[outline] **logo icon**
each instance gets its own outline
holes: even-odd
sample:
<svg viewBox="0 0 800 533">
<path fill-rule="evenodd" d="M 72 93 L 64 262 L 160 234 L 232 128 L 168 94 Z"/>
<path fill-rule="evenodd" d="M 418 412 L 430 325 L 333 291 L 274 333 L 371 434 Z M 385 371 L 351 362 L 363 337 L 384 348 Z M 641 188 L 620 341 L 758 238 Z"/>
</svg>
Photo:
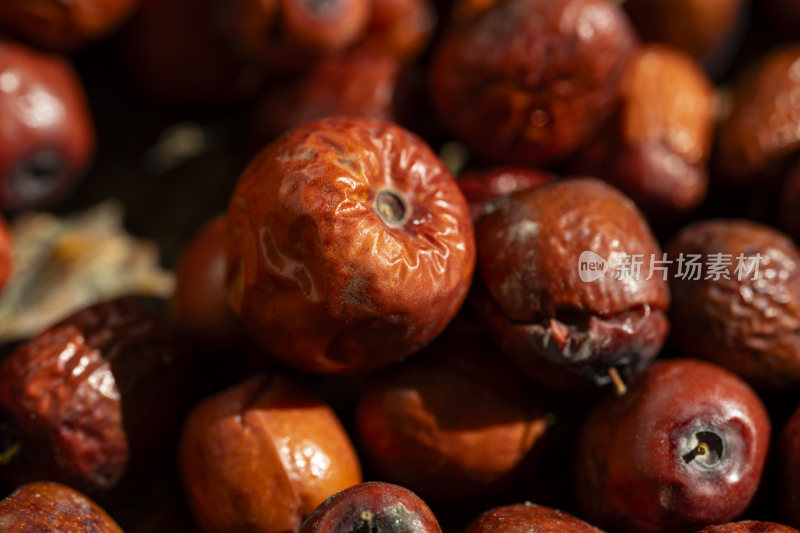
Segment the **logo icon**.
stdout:
<svg viewBox="0 0 800 533">
<path fill-rule="evenodd" d="M 609 268 L 607 260 L 601 256 L 591 251 L 583 251 L 580 256 L 578 261 L 579 277 L 583 282 L 593 282 L 604 278 Z"/>
</svg>

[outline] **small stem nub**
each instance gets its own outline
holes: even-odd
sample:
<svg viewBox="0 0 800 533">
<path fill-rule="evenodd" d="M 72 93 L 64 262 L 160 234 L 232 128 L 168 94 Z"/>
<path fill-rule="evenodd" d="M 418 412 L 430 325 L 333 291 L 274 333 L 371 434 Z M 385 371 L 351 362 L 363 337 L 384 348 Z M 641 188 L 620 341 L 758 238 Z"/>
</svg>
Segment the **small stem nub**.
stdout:
<svg viewBox="0 0 800 533">
<path fill-rule="evenodd" d="M 615 388 L 616 393 L 618 396 L 622 396 L 626 394 L 628 389 L 625 383 L 615 367 L 610 367 L 608 370 L 608 374 Z"/>
<path fill-rule="evenodd" d="M 18 454 L 22 447 L 22 441 L 15 441 L 12 445 L 0 454 L 0 466 L 7 466 L 14 458 Z"/>
</svg>

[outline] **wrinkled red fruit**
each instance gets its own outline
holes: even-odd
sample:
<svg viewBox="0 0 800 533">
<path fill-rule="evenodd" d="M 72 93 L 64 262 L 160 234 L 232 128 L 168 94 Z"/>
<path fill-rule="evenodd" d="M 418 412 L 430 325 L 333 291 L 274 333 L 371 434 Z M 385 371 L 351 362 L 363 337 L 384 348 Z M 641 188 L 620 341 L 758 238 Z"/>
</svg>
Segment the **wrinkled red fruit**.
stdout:
<svg viewBox="0 0 800 533">
<path fill-rule="evenodd" d="M 184 251 L 176 268 L 176 283 L 174 292 L 170 301 L 170 313 L 176 323 L 194 339 L 209 347 L 221 348 L 237 344 L 244 335 L 240 324 L 228 305 L 226 283 L 226 262 L 225 247 L 227 232 L 227 225 L 224 216 L 220 215 L 204 226 L 193 239 Z"/>
<path fill-rule="evenodd" d="M 356 425 L 363 451 L 382 479 L 405 486 L 429 500 L 462 502 L 492 496 L 512 488 L 534 467 L 547 426 L 543 408 L 526 383 L 507 368 L 482 338 L 465 337 L 446 335 L 411 362 L 371 377 L 358 403 Z"/>
<path fill-rule="evenodd" d="M 452 133 L 477 153 L 490 160 L 505 163 L 533 164 L 552 161 L 568 154 L 588 141 L 611 114 L 618 99 L 618 84 L 625 65 L 636 46 L 634 34 L 623 12 L 614 2 L 606 0 L 510 0 L 495 4 L 473 23 L 457 29 L 447 38 L 437 53 L 432 72 L 432 91 L 437 110 Z"/>
<path fill-rule="evenodd" d="M 772 228 L 744 220 L 713 220 L 697 222 L 683 229 L 668 246 L 673 303 L 670 315 L 674 335 L 670 338 L 681 354 L 710 360 L 736 373 L 758 388 L 775 389 L 800 385 L 800 251 L 791 240 Z M 706 267 L 696 280 L 685 263 L 693 256 L 700 255 L 699 263 L 719 265 L 717 274 Z M 684 259 L 684 266 L 679 270 L 681 253 Z"/>
<path fill-rule="evenodd" d="M 611 187 L 596 179 L 580 178 L 551 183 L 504 197 L 485 207 L 486 215 L 477 222 L 479 273 L 486 289 L 477 302 L 495 342 L 514 365 L 542 386 L 562 390 L 570 390 L 588 383 L 608 384 L 614 371 L 628 377 L 645 368 L 658 353 L 669 328 L 665 314 L 669 300 L 667 285 L 662 273 L 656 270 L 648 280 L 651 259 L 662 260 L 658 245 L 645 221 L 632 202 Z M 634 271 L 634 259 L 640 263 L 640 274 Z M 606 271 L 602 273 L 603 259 L 608 262 Z"/>
<path fill-rule="evenodd" d="M 294 533 L 314 509 L 333 494 L 362 481 L 358 458 L 343 427 L 331 409 L 305 388 L 283 376 L 253 378 L 205 400 L 194 409 L 185 424 L 180 449 L 180 465 L 187 497 L 196 518 L 204 531 L 226 533 Z"/>
<path fill-rule="evenodd" d="M 35 482 L 21 486 L 0 502 L 0 530 L 6 533 L 56 532 L 61 533 L 122 533 L 122 531 L 112 518 L 86 496 L 66 486 L 51 482 Z"/>
<path fill-rule="evenodd" d="M 393 56 L 356 53 L 330 56 L 313 65 L 301 80 L 288 85 L 277 85 L 267 91 L 254 111 L 253 126 L 257 139 L 269 141 L 281 134 L 306 122 L 330 116 L 359 116 L 390 121 L 395 121 L 395 92 L 401 65 Z"/>
<path fill-rule="evenodd" d="M 120 299 L 86 308 L 36 336 L 13 353 L 0 368 L 0 446 L 5 464 L 0 470 L 1 476 L 15 485 L 44 478 L 59 481 L 92 493 L 108 490 L 165 444 L 186 403 L 187 374 L 184 354 L 157 316 L 133 300 Z"/>
<path fill-rule="evenodd" d="M 86 168 L 92 155 L 94 135 L 91 119 L 81 84 L 69 64 L 59 57 L 45 54 L 8 41 L 0 41 L 0 209 L 18 209 L 36 207 L 56 200 L 71 188 Z"/>
<path fill-rule="evenodd" d="M 742 522 L 708 526 L 697 533 L 797 533 L 796 529 L 780 524 L 770 522 L 742 521 Z"/>
<path fill-rule="evenodd" d="M 586 523 L 562 511 L 528 503 L 499 507 L 488 511 L 470 524 L 465 533 L 527 533 L 531 532 L 542 533 L 602 533 L 601 531 Z"/>
<path fill-rule="evenodd" d="M 782 517 L 790 524 L 800 527 L 800 409 L 797 409 L 786 425 L 780 437 L 778 453 L 779 453 L 780 475 L 779 483 L 778 500 Z"/>
<path fill-rule="evenodd" d="M 800 101 L 795 96 L 800 89 L 800 46 L 795 45 L 779 49 L 764 58 L 738 82 L 733 93 L 730 113 L 723 121 L 719 129 L 715 162 L 726 183 L 734 185 L 760 185 L 783 178 L 787 164 L 800 148 Z"/>
<path fill-rule="evenodd" d="M 371 6 L 371 0 L 205 0 L 208 15 L 217 25 L 222 37 L 246 58 L 259 60 L 267 67 L 283 70 L 303 70 L 311 60 L 352 45 L 364 36 L 369 21 Z"/>
<path fill-rule="evenodd" d="M 384 366 L 416 352 L 433 339 L 451 321 L 467 294 L 474 266 L 475 245 L 468 207 L 452 176 L 423 141 L 394 124 L 359 118 L 332 118 L 309 123 L 286 134 L 262 151 L 243 173 L 229 205 L 229 296 L 232 306 L 253 337 L 278 359 L 300 370 L 325 373 L 363 372 Z"/>
<path fill-rule="evenodd" d="M 320 505 L 306 521 L 300 529 L 300 533 L 441 533 L 441 528 L 432 512 L 424 502 L 412 492 L 400 486 L 379 482 L 365 482 L 336 493 Z"/>
<path fill-rule="evenodd" d="M 574 484 L 578 503 L 588 519 L 602 527 L 632 533 L 696 530 L 710 523 L 724 523 L 737 518 L 748 506 L 758 486 L 770 439 L 770 423 L 765 409 L 757 395 L 735 375 L 713 364 L 688 359 L 657 362 L 632 381 L 628 393 L 621 397 L 609 396 L 595 406 L 584 423 L 577 443 L 574 468 Z"/>
<path fill-rule="evenodd" d="M 117 27 L 138 4 L 139 0 L 3 0 L 0 4 L 0 25 L 24 39 L 45 47 L 65 51 L 71 51 L 102 37 Z"/>
<path fill-rule="evenodd" d="M 479 172 L 469 172 L 459 177 L 458 183 L 469 205 L 473 220 L 477 220 L 482 212 L 483 205 L 500 197 L 537 186 L 552 181 L 556 178 L 553 174 L 540 170 L 522 167 L 499 167 L 487 171 Z"/>
<path fill-rule="evenodd" d="M 243 60 L 230 50 L 212 28 L 206 11 L 198 6 L 197 0 L 142 0 L 142 4 L 124 32 L 124 50 L 131 81 L 148 96 L 160 102 L 180 106 L 201 106 L 243 101 L 254 96 L 261 84 L 263 77 L 262 69 Z"/>
<path fill-rule="evenodd" d="M 13 268 L 13 237 L 5 219 L 0 214 L 0 292 L 3 289 L 12 276 Z"/>
<path fill-rule="evenodd" d="M 676 49 L 661 44 L 642 47 L 630 62 L 623 77 L 621 105 L 616 118 L 577 157 L 569 168 L 576 173 L 589 172 L 608 181 L 626 194 L 654 221 L 667 223 L 683 217 L 697 207 L 705 197 L 708 179 L 706 165 L 710 154 L 715 117 L 712 83 L 692 59 Z"/>
</svg>

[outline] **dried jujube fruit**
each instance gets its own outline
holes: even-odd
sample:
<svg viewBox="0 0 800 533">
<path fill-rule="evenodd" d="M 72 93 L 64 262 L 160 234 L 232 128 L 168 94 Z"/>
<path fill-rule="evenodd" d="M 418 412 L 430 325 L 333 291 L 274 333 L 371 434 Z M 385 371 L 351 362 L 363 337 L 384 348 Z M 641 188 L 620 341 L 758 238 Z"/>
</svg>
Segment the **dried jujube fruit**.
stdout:
<svg viewBox="0 0 800 533">
<path fill-rule="evenodd" d="M 746 521 L 731 523 L 709 526 L 696 533 L 797 533 L 797 530 L 788 526 L 771 522 Z"/>
<path fill-rule="evenodd" d="M 625 193 L 653 220 L 668 221 L 680 218 L 698 206 L 705 197 L 708 179 L 706 165 L 710 155 L 715 117 L 713 87 L 706 75 L 692 59 L 679 50 L 663 45 L 648 45 L 639 50 L 627 67 L 621 87 L 621 103 L 617 115 L 598 137 L 579 155 L 570 168 L 575 173 L 589 172 L 608 181 Z"/>
<path fill-rule="evenodd" d="M 432 93 L 436 108 L 449 131 L 482 157 L 500 163 L 536 164 L 560 159 L 589 141 L 611 114 L 618 99 L 619 82 L 625 65 L 636 47 L 636 39 L 627 18 L 615 2 L 604 0 L 506 0 L 495 4 L 469 24 L 455 28 L 437 51 L 431 74 Z"/>
<path fill-rule="evenodd" d="M 5 219 L 0 214 L 0 292 L 10 280 L 13 270 L 13 237 Z"/>
<path fill-rule="evenodd" d="M 783 430 L 780 437 L 778 451 L 778 459 L 781 466 L 779 473 L 779 480 L 777 496 L 781 515 L 788 523 L 800 527 L 800 409 L 797 409 L 790 418 Z"/>
<path fill-rule="evenodd" d="M 138 0 L 4 0 L 0 4 L 0 25 L 24 39 L 44 47 L 64 51 L 72 51 L 104 36 L 117 27 L 133 10 L 139 4 Z"/>
<path fill-rule="evenodd" d="M 442 529 L 429 507 L 415 494 L 404 487 L 382 482 L 364 482 L 337 493 L 318 506 L 300 529 L 300 533 L 441 533 Z"/>
<path fill-rule="evenodd" d="M 382 374 L 371 376 L 358 403 L 356 419 L 356 428 L 364 455 L 383 479 L 403 486 L 432 501 L 474 501 L 507 491 L 515 486 L 535 467 L 548 424 L 541 402 L 526 383 L 500 360 L 488 340 L 473 335 L 462 339 L 446 333 L 444 338 L 437 341 L 415 359 L 402 366 L 388 369 Z"/>
<path fill-rule="evenodd" d="M 189 400 L 188 393 L 191 377 L 187 363 L 187 354 L 159 316 L 134 300 L 121 299 L 94 305 L 76 313 L 41 333 L 17 349 L 0 367 L 0 449 L 3 464 L 0 474 L 6 481 L 17 484 L 43 479 L 58 481 L 91 493 L 99 493 L 113 488 L 168 443 L 174 427 Z"/>
<path fill-rule="evenodd" d="M 122 533 L 121 529 L 111 517 L 86 496 L 66 486 L 52 482 L 33 482 L 20 487 L 0 502 L 0 530 L 7 533 Z"/>
<path fill-rule="evenodd" d="M 252 162 L 241 177 L 229 205 L 229 299 L 234 310 L 255 340 L 278 359 L 300 370 L 323 373 L 356 373 L 376 369 L 413 354 L 431 341 L 451 320 L 467 295 L 474 267 L 475 251 L 473 229 L 467 204 L 448 170 L 422 140 L 396 125 L 363 118 L 329 118 L 299 126 L 264 149 Z"/>
<path fill-rule="evenodd" d="M 474 171 L 466 173 L 458 178 L 458 184 L 469 204 L 473 220 L 477 220 L 481 216 L 483 205 L 502 196 L 544 184 L 554 180 L 556 176 L 545 171 L 524 167 L 509 167 L 499 167 L 484 171 Z"/>
<path fill-rule="evenodd" d="M 199 524 L 210 533 L 294 533 L 316 507 L 333 494 L 362 481 L 359 461 L 347 435 L 333 411 L 313 394 L 292 380 L 281 376 L 253 378 L 205 400 L 192 411 L 184 426 L 179 459 L 186 494 Z"/>
<path fill-rule="evenodd" d="M 607 184 L 592 178 L 575 178 L 548 184 L 509 195 L 487 205 L 476 229 L 479 259 L 479 274 L 485 289 L 476 295 L 477 305 L 495 342 L 512 364 L 542 386 L 562 390 L 570 390 L 589 384 L 603 385 L 634 374 L 648 365 L 659 352 L 668 330 L 666 312 L 670 297 L 664 273 L 650 267 L 663 259 L 658 244 L 641 214 L 630 200 Z"/>
<path fill-rule="evenodd" d="M 371 0 L 371 14 L 365 37 L 355 47 L 360 51 L 375 54 L 392 56 L 400 61 L 407 61 L 419 54 L 428 41 L 435 26 L 436 16 L 430 0 Z"/>
<path fill-rule="evenodd" d="M 734 185 L 756 185 L 773 182 L 783 177 L 786 165 L 800 149 L 800 100 L 796 96 L 800 86 L 800 46 L 794 45 L 776 50 L 763 59 L 738 82 L 733 93 L 730 113 L 720 125 L 715 162 L 725 182 Z"/>
<path fill-rule="evenodd" d="M 525 503 L 494 508 L 486 512 L 469 525 L 464 533 L 528 533 L 534 531 L 538 533 L 602 533 L 600 530 L 569 514 L 559 510 L 530 503 Z"/>
<path fill-rule="evenodd" d="M 38 207 L 56 200 L 73 187 L 88 165 L 93 151 L 94 133 L 90 114 L 81 83 L 70 65 L 61 57 L 40 52 L 6 40 L 0 40 L 0 209 L 17 209 Z"/>
<path fill-rule="evenodd" d="M 670 278 L 673 301 L 670 317 L 673 330 L 671 341 L 683 355 L 710 360 L 736 373 L 756 387 L 771 389 L 790 387 L 800 384 L 800 252 L 790 239 L 770 227 L 744 220 L 711 220 L 697 222 L 684 228 L 667 246 L 671 272 Z M 698 273 L 685 263 L 693 256 L 706 268 Z"/>
<path fill-rule="evenodd" d="M 770 442 L 770 421 L 761 400 L 745 382 L 730 372 L 714 364 L 690 359 L 658 361 L 632 380 L 627 393 L 620 397 L 611 394 L 595 405 L 583 423 L 575 448 L 574 485 L 577 501 L 584 517 L 601 527 L 628 533 L 695 531 L 707 524 L 717 524 L 735 520 L 746 510 L 758 487 Z"/>
</svg>

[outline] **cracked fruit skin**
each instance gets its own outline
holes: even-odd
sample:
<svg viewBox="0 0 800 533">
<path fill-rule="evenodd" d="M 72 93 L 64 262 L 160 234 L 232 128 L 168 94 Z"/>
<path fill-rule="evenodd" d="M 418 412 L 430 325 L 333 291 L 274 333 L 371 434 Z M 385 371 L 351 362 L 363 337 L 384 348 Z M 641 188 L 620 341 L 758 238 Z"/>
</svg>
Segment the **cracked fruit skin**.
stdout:
<svg viewBox="0 0 800 533">
<path fill-rule="evenodd" d="M 179 459 L 186 494 L 199 524 L 209 533 L 273 533 L 294 532 L 316 507 L 333 494 L 362 481 L 359 461 L 347 434 L 332 410 L 314 395 L 290 379 L 281 376 L 263 377 L 253 378 L 205 400 L 192 411 L 184 427 Z"/>
<path fill-rule="evenodd" d="M 611 114 L 618 99 L 618 86 L 625 64 L 636 48 L 636 37 L 626 17 L 616 3 L 606 0 L 510 0 L 497 3 L 473 22 L 455 30 L 445 39 L 435 58 L 432 73 L 432 93 L 435 106 L 446 126 L 471 149 L 488 160 L 509 164 L 534 164 L 554 161 L 579 148 L 593 136 Z"/>
<path fill-rule="evenodd" d="M 647 366 L 659 352 L 669 328 L 665 314 L 669 301 L 668 286 L 658 271 L 648 280 L 651 255 L 661 259 L 659 246 L 642 216 L 630 200 L 608 185 L 594 178 L 573 178 L 514 193 L 484 207 L 485 214 L 477 223 L 479 274 L 484 286 L 476 294 L 476 303 L 496 344 L 513 365 L 542 386 L 558 390 L 573 390 L 589 383 L 604 385 L 610 383 L 609 370 L 614 367 L 622 376 L 630 376 Z M 603 279 L 587 282 L 579 277 L 579 261 L 586 250 L 611 261 Z M 632 280 L 616 279 L 622 252 L 631 256 L 642 254 L 641 276 Z"/>
<path fill-rule="evenodd" d="M 20 487 L 0 502 L 0 529 L 5 533 L 55 532 L 64 533 L 123 533 L 120 528 L 109 515 L 83 494 L 61 484 L 50 482 L 33 482 Z"/>
<path fill-rule="evenodd" d="M 696 533 L 798 533 L 796 529 L 788 526 L 771 522 L 746 521 L 731 523 L 709 526 Z"/>
<path fill-rule="evenodd" d="M 229 302 L 248 330 L 273 356 L 296 369 L 320 373 L 355 373 L 369 371 L 407 357 L 429 343 L 450 322 L 466 296 L 474 268 L 475 254 L 474 233 L 467 204 L 450 173 L 422 140 L 396 125 L 363 118 L 330 118 L 301 125 L 267 147 L 251 163 L 239 181 L 229 206 Z"/>
<path fill-rule="evenodd" d="M 602 533 L 600 530 L 567 513 L 554 509 L 529 503 L 525 503 L 494 508 L 486 512 L 468 526 L 465 533 L 528 533 L 534 531 L 538 533 Z"/>
<path fill-rule="evenodd" d="M 188 401 L 186 355 L 160 318 L 135 301 L 120 299 L 87 307 L 41 333 L 15 351 L 0 368 L 0 442 L 4 453 L 19 442 L 20 448 L 0 470 L 0 475 L 14 485 L 41 479 L 59 481 L 89 493 L 100 493 L 116 487 L 127 473 L 135 473 L 136 467 L 149 459 L 167 439 Z"/>
<path fill-rule="evenodd" d="M 382 482 L 365 482 L 336 493 L 320 505 L 306 521 L 300 529 L 300 533 L 357 533 L 361 532 L 380 533 L 441 533 L 442 529 L 429 507 L 421 499 L 408 489 L 400 486 Z"/>
<path fill-rule="evenodd" d="M 785 389 L 800 384 L 800 252 L 789 238 L 767 226 L 744 220 L 710 220 L 695 223 L 683 229 L 667 247 L 669 259 L 674 261 L 682 254 L 701 254 L 705 260 L 712 254 L 728 254 L 730 264 L 722 270 L 728 278 L 692 280 L 679 278 L 675 274 L 676 263 L 671 264 L 671 286 L 673 301 L 670 317 L 674 333 L 671 340 L 681 354 L 709 360 L 734 372 L 758 389 Z M 748 258 L 760 253 L 759 280 L 742 272 L 742 282 L 736 272 L 739 256 Z M 704 270 L 702 278 L 709 277 Z"/>
<path fill-rule="evenodd" d="M 631 381 L 627 395 L 609 396 L 595 406 L 583 424 L 575 449 L 574 484 L 578 504 L 587 518 L 602 527 L 630 533 L 695 531 L 710 523 L 724 523 L 735 519 L 747 508 L 758 486 L 770 441 L 770 423 L 763 403 L 744 381 L 721 367 L 707 362 L 687 359 L 658 362 Z"/>
<path fill-rule="evenodd" d="M 94 132 L 90 114 L 81 83 L 70 65 L 61 57 L 40 52 L 6 40 L 0 40 L 0 71 L 3 75 L 0 97 L 0 208 L 10 210 L 38 207 L 56 200 L 73 187 L 90 162 L 94 143 Z"/>
</svg>

